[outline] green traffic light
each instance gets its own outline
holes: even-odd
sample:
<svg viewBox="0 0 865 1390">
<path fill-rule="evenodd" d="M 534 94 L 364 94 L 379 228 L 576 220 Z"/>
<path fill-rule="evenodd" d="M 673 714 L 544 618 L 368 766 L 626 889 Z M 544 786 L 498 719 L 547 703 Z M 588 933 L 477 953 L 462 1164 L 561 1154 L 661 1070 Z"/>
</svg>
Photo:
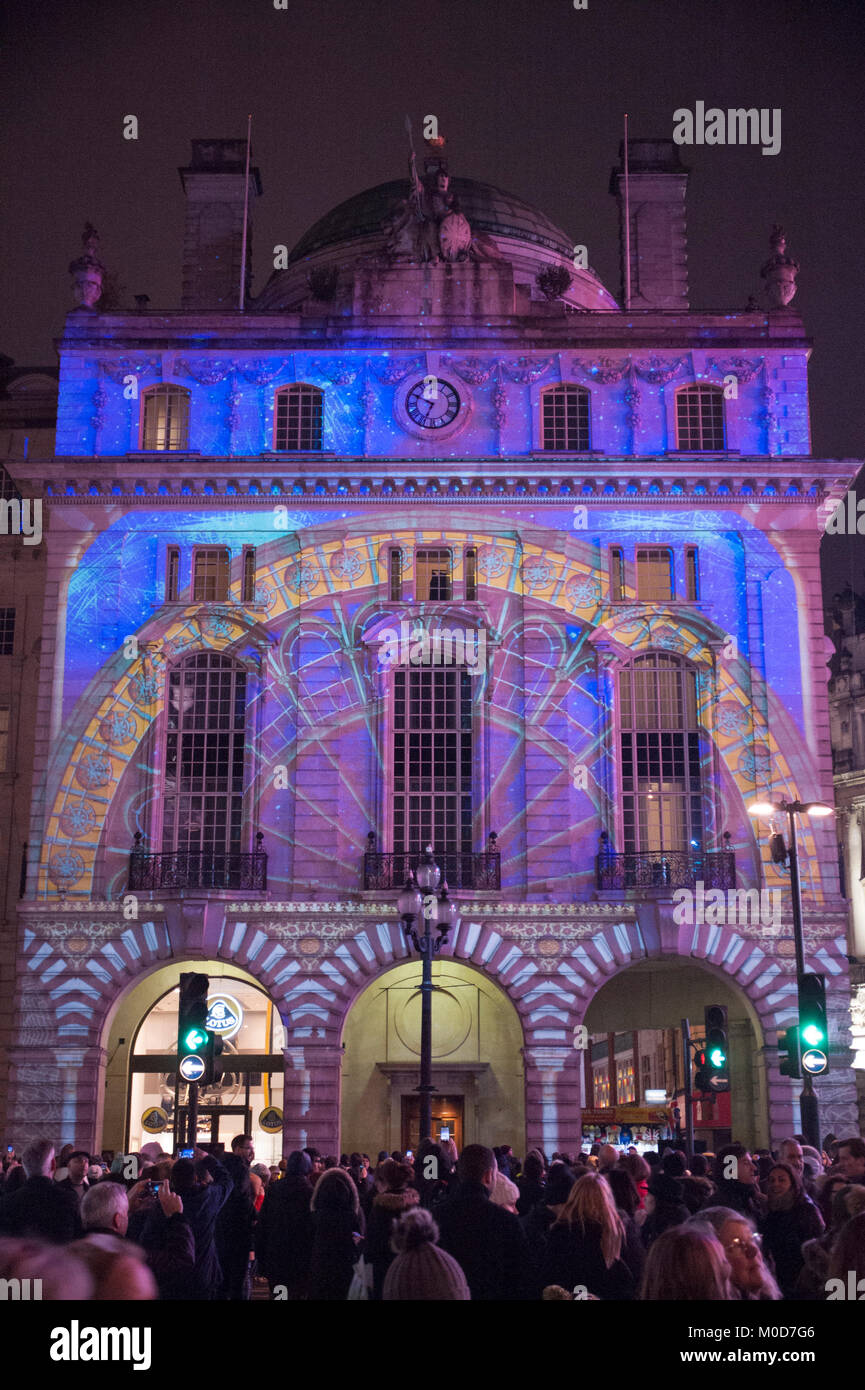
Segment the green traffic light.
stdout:
<svg viewBox="0 0 865 1390">
<path fill-rule="evenodd" d="M 810 1046 L 817 1046 L 824 1041 L 824 1035 L 823 1030 L 816 1024 L 812 1023 L 805 1026 L 802 1030 L 802 1039 Z"/>
<path fill-rule="evenodd" d="M 197 1027 L 193 1027 L 188 1032 L 185 1039 L 185 1046 L 193 1053 L 206 1043 L 207 1039 L 207 1034 Z"/>
<path fill-rule="evenodd" d="M 715 1047 L 709 1052 L 709 1059 L 713 1067 L 719 1068 L 723 1067 L 726 1061 L 726 1056 L 722 1049 Z"/>
</svg>

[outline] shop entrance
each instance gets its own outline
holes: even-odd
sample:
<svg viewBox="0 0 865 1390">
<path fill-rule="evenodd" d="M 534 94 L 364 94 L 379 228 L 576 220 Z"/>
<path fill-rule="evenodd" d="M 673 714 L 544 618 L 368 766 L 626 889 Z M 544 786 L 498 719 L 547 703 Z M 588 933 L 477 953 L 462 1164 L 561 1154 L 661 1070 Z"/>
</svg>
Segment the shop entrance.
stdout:
<svg viewBox="0 0 865 1390">
<path fill-rule="evenodd" d="M 431 1104 L 432 1112 L 432 1139 L 438 1143 L 443 1139 L 455 1140 L 457 1150 L 461 1151 L 463 1143 L 464 1096 L 439 1096 L 433 1095 Z M 401 1131 L 401 1148 L 403 1152 L 416 1151 L 420 1138 L 420 1097 L 415 1095 L 403 1095 L 402 1100 Z"/>
<path fill-rule="evenodd" d="M 231 1141 L 236 1135 L 251 1132 L 251 1110 L 244 1106 L 231 1106 L 205 1105 L 198 1108 L 197 1139 L 199 1143 L 222 1144 L 225 1151 L 229 1153 Z M 187 1136 L 188 1111 L 186 1105 L 177 1107 L 177 1125 L 175 1143 L 175 1150 L 184 1147 Z"/>
</svg>

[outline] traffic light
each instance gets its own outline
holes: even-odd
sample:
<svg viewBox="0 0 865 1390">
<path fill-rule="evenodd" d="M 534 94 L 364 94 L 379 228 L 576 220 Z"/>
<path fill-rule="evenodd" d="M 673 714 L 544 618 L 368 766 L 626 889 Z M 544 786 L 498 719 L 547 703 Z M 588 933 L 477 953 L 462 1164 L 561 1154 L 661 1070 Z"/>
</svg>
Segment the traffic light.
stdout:
<svg viewBox="0 0 865 1390">
<path fill-rule="evenodd" d="M 695 1068 L 693 1087 L 695 1091 L 706 1093 L 710 1092 L 710 1074 L 707 1062 L 706 1052 L 701 1048 L 695 1052 L 694 1060 Z"/>
<path fill-rule="evenodd" d="M 801 1077 L 799 1053 L 799 1028 L 793 1025 L 784 1030 L 779 1030 L 778 1037 L 780 1071 L 781 1075 L 793 1078 Z"/>
<path fill-rule="evenodd" d="M 202 974 L 187 972 L 180 975 L 180 992 L 178 1022 L 178 1071 L 183 1080 L 189 1083 L 197 1083 L 203 1079 L 206 1069 L 206 1054 L 211 1036 L 206 1027 L 207 1009 L 208 977 Z"/>
<path fill-rule="evenodd" d="M 708 1090 L 715 1093 L 728 1091 L 730 1087 L 729 1066 L 729 1049 L 727 1033 L 727 1007 L 718 1005 L 706 1006 L 704 1011 L 706 1064 L 708 1071 Z"/>
<path fill-rule="evenodd" d="M 211 1085 L 220 1073 L 217 1063 L 223 1052 L 223 1038 L 211 1031 L 207 1031 L 207 1040 L 203 1054 L 205 1069 L 201 1079 L 202 1084 Z"/>
<path fill-rule="evenodd" d="M 828 1028 L 825 991 L 825 976 L 804 972 L 798 978 L 799 1030 L 802 1069 L 809 1075 L 818 1075 L 828 1071 Z"/>
</svg>

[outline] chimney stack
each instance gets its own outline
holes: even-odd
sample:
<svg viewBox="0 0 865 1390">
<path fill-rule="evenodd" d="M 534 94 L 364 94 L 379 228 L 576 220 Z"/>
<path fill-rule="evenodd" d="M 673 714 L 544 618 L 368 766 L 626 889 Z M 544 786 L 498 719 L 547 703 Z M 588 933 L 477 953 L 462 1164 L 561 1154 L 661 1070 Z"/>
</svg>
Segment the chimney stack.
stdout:
<svg viewBox="0 0 865 1390">
<path fill-rule="evenodd" d="M 246 144 L 244 139 L 193 140 L 191 165 L 178 169 L 186 197 L 181 308 L 185 312 L 230 312 L 238 310 L 243 223 Z M 253 201 L 262 191 L 259 168 L 251 167 L 249 186 L 249 232 L 247 242 L 247 289 L 251 276 L 251 230 Z"/>
<path fill-rule="evenodd" d="M 685 199 L 689 172 L 680 162 L 678 148 L 671 139 L 630 139 L 629 144 L 629 172 L 631 309 L 688 310 L 687 247 L 685 211 Z M 620 248 L 624 304 L 625 259 L 624 146 L 620 145 L 619 164 L 611 173 L 610 192 L 617 198 L 620 220 Z"/>
</svg>

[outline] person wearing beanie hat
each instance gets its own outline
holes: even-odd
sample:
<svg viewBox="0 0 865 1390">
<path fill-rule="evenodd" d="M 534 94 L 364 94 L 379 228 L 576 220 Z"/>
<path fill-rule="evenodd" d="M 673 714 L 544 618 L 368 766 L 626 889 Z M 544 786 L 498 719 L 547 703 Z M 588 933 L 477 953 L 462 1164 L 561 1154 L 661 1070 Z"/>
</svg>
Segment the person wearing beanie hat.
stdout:
<svg viewBox="0 0 865 1390">
<path fill-rule="evenodd" d="M 419 1192 L 411 1185 L 412 1171 L 408 1165 L 389 1158 L 378 1165 L 375 1177 L 377 1192 L 371 1204 L 364 1246 L 365 1261 L 373 1267 L 372 1299 L 381 1301 L 385 1276 L 394 1256 L 390 1241 L 395 1223 L 405 1212 L 419 1203 Z"/>
<path fill-rule="evenodd" d="M 684 1203 L 682 1182 L 678 1179 L 656 1172 L 649 1183 L 646 1201 L 647 1217 L 640 1229 L 643 1244 L 648 1249 L 657 1237 L 670 1227 L 678 1225 L 687 1220 L 690 1214 L 687 1207 Z"/>
<path fill-rule="evenodd" d="M 393 1227 L 392 1246 L 395 1256 L 384 1277 L 382 1301 L 471 1301 L 469 1288 L 459 1262 L 437 1246 L 439 1231 L 432 1214 L 419 1206 L 403 1213 Z"/>
</svg>

